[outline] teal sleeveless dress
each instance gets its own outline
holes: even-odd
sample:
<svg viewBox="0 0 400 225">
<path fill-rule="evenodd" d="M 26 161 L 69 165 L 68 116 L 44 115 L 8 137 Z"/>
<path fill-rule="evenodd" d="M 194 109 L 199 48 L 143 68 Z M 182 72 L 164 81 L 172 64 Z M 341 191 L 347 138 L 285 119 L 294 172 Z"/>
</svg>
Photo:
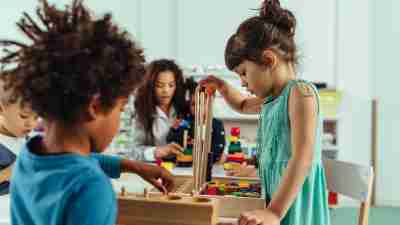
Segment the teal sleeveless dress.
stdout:
<svg viewBox="0 0 400 225">
<path fill-rule="evenodd" d="M 304 85 L 309 85 L 313 89 L 317 99 L 318 122 L 315 140 L 313 164 L 309 174 L 306 178 L 305 182 L 296 199 L 281 222 L 281 225 L 330 225 L 325 175 L 321 160 L 321 145 L 322 119 L 320 115 L 318 93 L 314 85 L 309 82 L 302 80 L 290 80 L 284 88 L 279 96 L 274 99 L 271 97 L 267 97 L 262 108 L 260 115 L 257 133 L 257 150 L 258 172 L 262 185 L 262 193 L 266 200 L 270 200 L 279 187 L 280 182 L 285 172 L 292 154 L 291 137 L 291 132 L 288 109 L 289 98 L 292 88 L 299 84 Z"/>
</svg>

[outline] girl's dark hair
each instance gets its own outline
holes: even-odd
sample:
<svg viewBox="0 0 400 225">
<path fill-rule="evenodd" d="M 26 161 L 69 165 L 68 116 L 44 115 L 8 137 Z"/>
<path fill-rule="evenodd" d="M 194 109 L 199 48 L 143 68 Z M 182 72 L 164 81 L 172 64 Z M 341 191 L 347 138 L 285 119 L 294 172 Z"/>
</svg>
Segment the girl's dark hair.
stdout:
<svg viewBox="0 0 400 225">
<path fill-rule="evenodd" d="M 146 75 L 144 81 L 137 91 L 134 104 L 135 110 L 135 118 L 138 124 L 144 129 L 145 133 L 145 143 L 149 145 L 153 145 L 154 143 L 153 125 L 154 121 L 154 117 L 156 114 L 156 107 L 158 103 L 157 97 L 155 93 L 155 86 L 158 76 L 160 73 L 169 71 L 173 73 L 175 77 L 176 85 L 176 90 L 173 98 L 172 99 L 172 105 L 177 113 L 178 117 L 183 117 L 186 113 L 187 109 L 185 99 L 185 93 L 183 73 L 177 64 L 173 60 L 163 59 L 159 59 L 161 60 L 156 60 L 150 63 L 146 69 Z"/>
<path fill-rule="evenodd" d="M 115 104 L 117 97 L 128 97 L 144 74 L 144 58 L 142 49 L 138 47 L 136 43 L 130 40 L 128 33 L 120 30 L 118 26 L 113 23 L 111 15 L 107 14 L 101 18 L 95 19 L 83 4 L 81 0 L 74 0 L 71 6 L 66 6 L 65 10 L 59 10 L 53 5 L 49 5 L 46 0 L 42 0 L 36 11 L 39 23 L 35 21 L 31 16 L 25 13 L 17 25 L 22 32 L 32 43 L 27 44 L 11 40 L 1 40 L 0 44 L 6 48 L 7 54 L 0 61 L 4 65 L 16 65 L 16 69 L 12 81 L 11 81 L 18 95 L 22 96 L 22 101 L 28 103 L 36 113 L 45 119 L 59 121 L 68 124 L 77 122 L 88 106 L 93 97 L 98 97 L 105 112 L 109 111 Z"/>
<path fill-rule="evenodd" d="M 198 82 L 195 81 L 193 77 L 189 77 L 191 78 L 187 78 L 185 82 L 185 87 L 189 95 L 189 100 L 195 93 L 196 89 L 198 85 Z"/>
<path fill-rule="evenodd" d="M 296 20 L 292 12 L 286 9 L 281 8 L 279 0 L 264 0 L 259 11 L 259 15 L 250 18 L 246 20 L 240 25 L 235 34 L 230 37 L 227 43 L 225 51 L 225 62 L 228 69 L 232 70 L 245 60 L 253 61 L 261 65 L 265 64 L 262 59 L 263 50 L 270 49 L 276 53 L 285 61 L 297 64 L 298 59 L 297 54 L 297 50 L 294 38 L 296 26 Z"/>
</svg>

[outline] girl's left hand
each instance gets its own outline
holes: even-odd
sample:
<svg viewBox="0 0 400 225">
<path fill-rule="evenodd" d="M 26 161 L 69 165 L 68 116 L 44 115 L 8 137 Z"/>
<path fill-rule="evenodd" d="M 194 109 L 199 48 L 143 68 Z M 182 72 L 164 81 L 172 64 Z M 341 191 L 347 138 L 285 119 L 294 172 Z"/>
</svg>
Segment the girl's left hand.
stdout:
<svg viewBox="0 0 400 225">
<path fill-rule="evenodd" d="M 257 177 L 257 170 L 254 166 L 250 165 L 248 165 L 245 163 L 243 164 L 241 164 L 239 168 L 235 168 L 231 170 L 225 172 L 227 176 L 242 177 Z"/>
<path fill-rule="evenodd" d="M 268 209 L 265 209 L 261 210 L 257 210 L 241 214 L 241 215 L 239 219 L 238 225 L 279 225 L 280 223 L 280 218 L 274 213 L 270 210 Z"/>
</svg>

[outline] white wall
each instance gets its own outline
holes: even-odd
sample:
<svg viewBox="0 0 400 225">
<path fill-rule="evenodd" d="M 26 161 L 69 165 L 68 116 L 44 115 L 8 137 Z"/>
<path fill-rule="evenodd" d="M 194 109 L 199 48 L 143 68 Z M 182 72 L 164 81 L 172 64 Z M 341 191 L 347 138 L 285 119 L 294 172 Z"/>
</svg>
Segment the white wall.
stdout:
<svg viewBox="0 0 400 225">
<path fill-rule="evenodd" d="M 178 0 L 163 1 L 157 0 L 137 0 L 140 5 L 139 11 L 141 26 L 141 32 L 140 37 L 145 51 L 146 59 L 150 61 L 157 58 L 175 58 L 177 54 L 177 49 L 178 41 L 176 28 L 177 18 L 177 4 Z"/>
<path fill-rule="evenodd" d="M 400 72 L 398 65 L 398 52 L 400 52 L 400 17 L 397 12 L 400 8 L 400 2 L 393 0 L 386 1 L 364 0 L 354 0 L 350 1 L 340 0 L 338 6 L 338 87 L 345 92 L 345 100 L 343 106 L 343 122 L 340 128 L 341 136 L 339 140 L 342 151 L 340 155 L 342 159 L 365 164 L 370 164 L 371 139 L 370 135 L 371 123 L 367 121 L 371 119 L 371 107 L 370 103 L 372 98 L 378 98 L 379 102 L 378 111 L 378 163 L 376 176 L 377 180 L 377 192 L 376 199 L 378 205 L 400 206 L 400 177 L 398 173 L 398 168 L 400 156 L 398 137 L 400 122 L 398 118 L 400 114 L 400 103 L 396 92 L 399 86 L 400 78 L 397 76 Z"/>
<path fill-rule="evenodd" d="M 296 41 L 300 55 L 301 60 L 300 71 L 300 76 L 308 80 L 323 82 L 327 82 L 329 86 L 333 87 L 337 85 L 336 76 L 336 64 L 335 60 L 336 52 L 336 42 L 335 38 L 336 28 L 336 5 L 337 0 L 310 1 L 308 0 L 281 0 L 281 4 L 289 9 L 295 14 L 297 21 Z"/>
<path fill-rule="evenodd" d="M 375 66 L 374 71 L 375 75 L 374 82 L 374 92 L 379 100 L 379 145 L 378 188 L 377 198 L 380 204 L 400 206 L 400 177 L 399 173 L 400 151 L 400 144 L 399 140 L 400 134 L 400 104 L 398 91 L 400 82 L 399 54 L 400 50 L 400 17 L 399 13 L 400 7 L 400 2 L 395 0 L 386 0 L 384 1 L 378 1 L 374 2 L 375 31 L 374 34 L 374 54 Z"/>
<path fill-rule="evenodd" d="M 369 22 L 371 17 L 370 10 L 370 4 L 364 0 L 351 0 L 353 1 L 338 0 L 337 21 L 337 79 L 338 83 L 337 88 L 343 92 L 343 101 L 341 107 L 339 130 L 340 159 L 368 165 L 370 164 L 371 146 L 371 105 L 372 87 L 371 89 L 373 71 L 370 68 L 373 63 L 371 60 L 371 52 L 372 48 L 370 38 L 370 34 L 372 27 Z"/>
<path fill-rule="evenodd" d="M 135 36 L 139 33 L 140 24 L 138 24 L 137 12 L 138 10 L 139 0 L 132 0 L 128 1 L 120 0 L 114 0 L 113 2 L 102 0 L 85 0 L 85 4 L 97 15 L 101 15 L 109 12 L 113 13 L 115 21 Z M 30 15 L 34 14 L 38 0 L 15 0 L 13 1 L 4 2 L 0 10 L 0 34 L 2 38 L 7 37 L 18 38 L 22 37 L 17 30 L 15 24 L 21 16 L 23 11 L 27 11 Z M 62 7 L 66 4 L 72 2 L 71 0 L 49 0 L 50 3 L 56 3 L 58 7 Z"/>
</svg>

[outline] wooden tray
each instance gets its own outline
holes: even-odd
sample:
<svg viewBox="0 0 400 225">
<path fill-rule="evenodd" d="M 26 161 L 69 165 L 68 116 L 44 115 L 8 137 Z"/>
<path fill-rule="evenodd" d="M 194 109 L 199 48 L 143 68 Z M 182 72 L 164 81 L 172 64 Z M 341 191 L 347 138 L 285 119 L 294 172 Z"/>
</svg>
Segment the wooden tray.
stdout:
<svg viewBox="0 0 400 225">
<path fill-rule="evenodd" d="M 219 214 L 221 217 L 238 218 L 241 213 L 254 210 L 261 209 L 265 208 L 265 200 L 261 198 L 240 197 L 232 196 L 203 195 L 198 196 L 203 197 L 219 200 Z M 176 188 L 172 192 L 179 195 L 184 196 L 191 196 L 193 188 L 193 180 L 191 176 L 175 176 L 175 184 Z M 226 183 L 244 181 L 250 183 L 258 183 L 260 180 L 253 178 L 225 177 L 227 178 L 215 178 L 212 180 L 221 183 Z M 158 190 L 154 189 L 150 189 L 150 194 L 159 194 Z M 203 190 L 207 187 L 204 185 Z"/>
</svg>

